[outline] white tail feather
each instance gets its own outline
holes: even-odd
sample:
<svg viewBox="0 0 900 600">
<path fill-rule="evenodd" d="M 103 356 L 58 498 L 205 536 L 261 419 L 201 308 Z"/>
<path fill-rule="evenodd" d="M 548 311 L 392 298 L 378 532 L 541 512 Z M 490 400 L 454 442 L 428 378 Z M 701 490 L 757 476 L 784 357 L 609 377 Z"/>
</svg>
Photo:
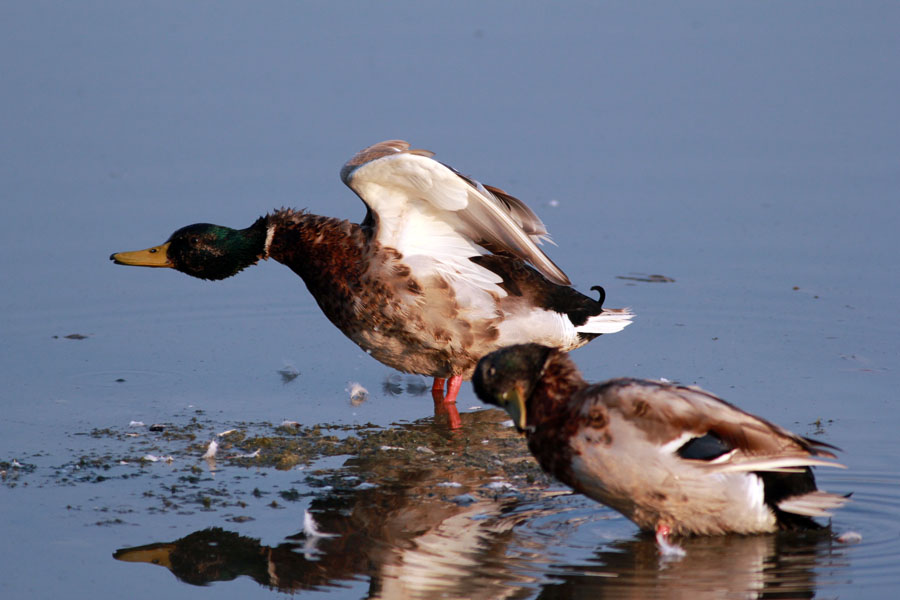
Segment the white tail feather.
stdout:
<svg viewBox="0 0 900 600">
<path fill-rule="evenodd" d="M 830 510 L 836 509 L 850 501 L 848 497 L 822 491 L 816 491 L 803 495 L 788 498 L 778 503 L 778 508 L 783 511 L 813 517 L 827 517 L 831 516 Z"/>
<path fill-rule="evenodd" d="M 577 333 L 597 334 L 605 334 L 618 332 L 630 325 L 634 316 L 630 309 L 605 309 L 601 314 L 591 317 L 583 324 L 574 328 Z"/>
<path fill-rule="evenodd" d="M 708 465 L 710 469 L 720 473 L 761 471 L 774 472 L 795 472 L 799 468 L 810 466 L 819 466 L 841 468 L 846 469 L 847 467 L 839 463 L 809 456 L 788 456 L 786 457 L 763 457 L 725 464 Z"/>
</svg>

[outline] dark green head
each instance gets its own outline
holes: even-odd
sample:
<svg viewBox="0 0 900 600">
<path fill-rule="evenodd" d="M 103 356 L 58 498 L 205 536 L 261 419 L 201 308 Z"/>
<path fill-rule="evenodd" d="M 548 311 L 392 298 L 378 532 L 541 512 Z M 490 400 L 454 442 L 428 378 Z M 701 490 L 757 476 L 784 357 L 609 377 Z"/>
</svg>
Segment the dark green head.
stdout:
<svg viewBox="0 0 900 600">
<path fill-rule="evenodd" d="M 197 278 L 212 280 L 220 280 L 234 275 L 245 268 L 254 264 L 264 255 L 267 227 L 266 218 L 259 218 L 250 228 L 239 230 L 207 223 L 200 223 L 187 226 L 175 231 L 164 244 L 143 250 L 112 254 L 110 259 L 119 264 L 139 266 L 172 268 Z"/>
<path fill-rule="evenodd" d="M 527 402 L 531 395 L 536 384 L 542 376 L 547 361 L 557 350 L 536 344 L 525 344 L 504 348 L 487 355 L 479 361 L 472 379 L 475 393 L 482 401 L 501 407 L 509 413 L 518 430 L 526 430 Z"/>
</svg>

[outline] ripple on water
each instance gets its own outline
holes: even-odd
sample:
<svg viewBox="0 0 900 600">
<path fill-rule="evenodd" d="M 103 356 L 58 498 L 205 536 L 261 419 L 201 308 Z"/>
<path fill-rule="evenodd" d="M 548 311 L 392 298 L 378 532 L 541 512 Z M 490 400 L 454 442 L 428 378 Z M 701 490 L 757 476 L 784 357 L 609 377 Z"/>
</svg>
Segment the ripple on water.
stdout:
<svg viewBox="0 0 900 600">
<path fill-rule="evenodd" d="M 852 490 L 852 501 L 845 506 L 836 517 L 834 527 L 837 535 L 850 531 L 861 535 L 861 540 L 857 543 L 844 546 L 851 563 L 846 571 L 832 574 L 836 580 L 845 580 L 849 577 L 856 583 L 878 585 L 900 585 L 900 485 L 900 480 L 897 473 L 853 470 L 830 475 L 828 486 L 835 489 Z"/>
</svg>

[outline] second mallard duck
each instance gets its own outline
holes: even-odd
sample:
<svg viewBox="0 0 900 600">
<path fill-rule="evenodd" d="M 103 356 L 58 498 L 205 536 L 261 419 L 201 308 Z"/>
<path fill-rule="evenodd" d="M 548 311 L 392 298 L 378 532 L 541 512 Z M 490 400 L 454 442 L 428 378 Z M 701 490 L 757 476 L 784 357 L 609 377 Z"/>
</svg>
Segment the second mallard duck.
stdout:
<svg viewBox="0 0 900 600">
<path fill-rule="evenodd" d="M 574 290 L 565 274 L 536 246 L 548 234 L 542 222 L 524 203 L 498 189 L 480 184 L 431 158 L 432 152 L 410 149 L 408 143 L 392 139 L 360 151 L 342 168 L 341 178 L 363 201 L 369 210 L 362 224 L 286 209 L 275 211 L 242 230 L 209 224 L 194 224 L 175 231 L 166 243 L 145 250 L 113 254 L 110 258 L 117 264 L 171 268 L 201 279 L 224 279 L 263 259 L 271 258 L 288 266 L 303 279 L 325 315 L 346 335 L 380 362 L 402 371 L 435 377 L 435 390 L 449 378 L 446 402 L 454 401 L 462 379 L 470 377 L 480 356 L 503 346 L 532 341 L 570 351 L 602 334 L 617 332 L 629 324 L 633 315 L 626 309 L 604 309 L 602 287 L 599 302 Z"/>
<path fill-rule="evenodd" d="M 495 351 L 481 360 L 472 379 L 477 396 L 508 411 L 518 429 L 526 433 L 528 445 L 543 469 L 570 487 L 618 511 L 645 530 L 654 531 L 663 539 L 668 535 L 772 532 L 781 529 L 807 529 L 821 527 L 811 518 L 824 516 L 847 501 L 847 497 L 817 490 L 810 466 L 843 466 L 829 460 L 835 458 L 828 444 L 804 438 L 741 410 L 700 389 L 647 380 L 619 379 L 589 385 L 566 353 L 533 343 Z"/>
</svg>

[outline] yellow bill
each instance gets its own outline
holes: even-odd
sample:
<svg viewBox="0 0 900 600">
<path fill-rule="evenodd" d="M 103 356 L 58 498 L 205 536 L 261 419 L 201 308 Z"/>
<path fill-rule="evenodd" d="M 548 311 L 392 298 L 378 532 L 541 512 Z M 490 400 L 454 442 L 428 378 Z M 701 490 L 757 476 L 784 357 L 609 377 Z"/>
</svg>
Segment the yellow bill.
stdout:
<svg viewBox="0 0 900 600">
<path fill-rule="evenodd" d="M 513 389 L 507 392 L 500 398 L 503 403 L 503 408 L 507 411 L 518 430 L 523 431 L 526 427 L 526 411 L 524 393 L 520 386 L 516 385 Z"/>
<path fill-rule="evenodd" d="M 174 267 L 167 254 L 169 241 L 161 245 L 142 250 L 116 253 L 111 255 L 109 258 L 117 264 L 136 266 L 170 268 Z"/>
</svg>

